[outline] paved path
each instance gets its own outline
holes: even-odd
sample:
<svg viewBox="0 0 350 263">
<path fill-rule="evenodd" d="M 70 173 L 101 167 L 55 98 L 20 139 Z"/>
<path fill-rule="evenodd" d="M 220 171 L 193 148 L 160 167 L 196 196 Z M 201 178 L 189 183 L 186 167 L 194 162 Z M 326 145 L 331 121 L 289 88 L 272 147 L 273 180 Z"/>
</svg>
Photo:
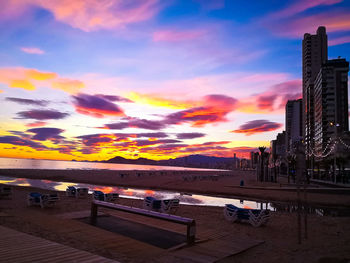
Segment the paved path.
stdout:
<svg viewBox="0 0 350 263">
<path fill-rule="evenodd" d="M 85 251 L 76 249 L 37 237 L 0 226 L 0 262 L 66 262 L 99 262 L 104 263 L 117 262 Z"/>
</svg>

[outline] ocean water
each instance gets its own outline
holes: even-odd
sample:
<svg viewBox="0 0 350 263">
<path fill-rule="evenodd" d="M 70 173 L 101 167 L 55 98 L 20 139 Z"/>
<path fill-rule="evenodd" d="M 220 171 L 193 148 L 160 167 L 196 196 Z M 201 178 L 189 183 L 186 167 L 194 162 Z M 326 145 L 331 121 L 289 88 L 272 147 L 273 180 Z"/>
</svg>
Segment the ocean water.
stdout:
<svg viewBox="0 0 350 263">
<path fill-rule="evenodd" d="M 145 165 L 123 164 L 102 163 L 96 162 L 81 162 L 69 161 L 49 160 L 27 159 L 5 158 L 0 158 L 0 169 L 56 169 L 60 170 L 63 169 L 96 169 L 119 170 L 161 170 L 196 171 L 200 170 L 205 171 L 216 171 L 218 170 L 207 169 L 191 168 L 179 167 L 165 166 Z"/>
</svg>

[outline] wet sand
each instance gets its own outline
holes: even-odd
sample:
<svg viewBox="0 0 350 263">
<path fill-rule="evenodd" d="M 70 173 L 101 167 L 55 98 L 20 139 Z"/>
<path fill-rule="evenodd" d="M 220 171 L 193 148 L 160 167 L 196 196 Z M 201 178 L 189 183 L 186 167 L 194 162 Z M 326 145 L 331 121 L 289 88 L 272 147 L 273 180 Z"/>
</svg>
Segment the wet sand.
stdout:
<svg viewBox="0 0 350 263">
<path fill-rule="evenodd" d="M 230 223 L 225 220 L 222 208 L 216 207 L 192 206 L 181 205 L 176 214 L 185 217 L 194 218 L 197 223 L 197 237 L 203 240 L 213 238 L 229 237 L 233 241 L 251 239 L 264 241 L 264 243 L 239 254 L 222 259 L 218 262 L 338 262 L 347 262 L 350 258 L 350 226 L 348 217 L 320 217 L 316 215 L 309 215 L 307 219 L 308 225 L 308 239 L 303 239 L 300 245 L 297 241 L 297 214 L 284 212 L 274 212 L 266 226 L 258 228 L 242 223 Z M 175 257 L 175 252 L 165 250 L 99 229 L 70 218 L 68 213 L 75 212 L 89 214 L 91 199 L 78 199 L 66 197 L 64 193 L 60 192 L 60 200 L 54 208 L 42 209 L 38 207 L 26 207 L 26 195 L 31 191 L 50 192 L 28 187 L 19 187 L 13 187 L 12 200 L 0 200 L 0 224 L 14 229 L 96 254 L 123 262 L 184 262 Z M 170 230 L 177 231 L 179 226 L 159 224 L 147 219 L 128 215 L 123 215 L 117 212 L 101 210 L 103 212 L 160 227 L 165 227 Z M 137 207 L 142 207 L 142 200 L 120 199 L 116 203 Z"/>
<path fill-rule="evenodd" d="M 295 184 L 287 184 L 286 178 L 279 178 L 279 183 L 261 183 L 256 181 L 256 176 L 255 171 L 219 171 L 215 172 L 191 171 L 123 171 L 101 170 L 40 170 L 18 169 L 0 169 L 0 175 L 20 178 L 43 179 L 64 182 L 70 182 L 85 183 L 108 186 L 109 185 L 146 189 L 161 190 L 170 190 L 180 192 L 213 195 L 227 197 L 236 197 L 244 199 L 269 201 L 269 200 L 289 202 L 297 202 L 298 195 Z M 332 189 L 310 185 L 307 189 L 307 196 L 301 191 L 301 199 L 312 205 L 350 207 L 350 188 L 346 189 Z M 244 179 L 244 186 L 240 188 L 240 182 Z"/>
</svg>

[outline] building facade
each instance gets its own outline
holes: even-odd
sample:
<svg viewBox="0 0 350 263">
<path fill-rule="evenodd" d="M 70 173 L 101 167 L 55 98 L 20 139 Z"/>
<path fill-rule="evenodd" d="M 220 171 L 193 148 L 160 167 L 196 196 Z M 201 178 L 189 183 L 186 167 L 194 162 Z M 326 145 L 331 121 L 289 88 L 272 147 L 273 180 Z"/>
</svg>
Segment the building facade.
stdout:
<svg viewBox="0 0 350 263">
<path fill-rule="evenodd" d="M 322 66 L 315 80 L 314 89 L 314 103 L 315 135 L 314 139 L 315 143 L 315 155 L 323 155 L 326 150 L 327 145 L 331 139 L 335 139 L 343 133 L 349 130 L 348 96 L 348 81 L 349 63 L 344 59 L 336 59 L 332 60 L 327 60 Z"/>
<path fill-rule="evenodd" d="M 303 128 L 302 126 L 303 133 L 303 137 L 305 144 L 305 150 L 307 155 L 312 152 L 314 148 L 314 141 L 313 141 L 315 129 L 314 128 L 314 82 L 319 72 L 322 65 L 328 58 L 328 51 L 327 36 L 325 27 L 318 27 L 316 35 L 312 35 L 308 33 L 304 34 L 304 38 L 302 42 L 302 66 L 303 88 L 303 97 L 302 101 L 303 111 Z"/>
<path fill-rule="evenodd" d="M 286 145 L 286 150 L 289 154 L 294 144 L 295 143 L 302 140 L 303 136 L 302 127 L 302 99 L 297 99 L 299 100 L 289 100 L 286 105 L 285 117 L 286 139 L 285 143 Z"/>
</svg>

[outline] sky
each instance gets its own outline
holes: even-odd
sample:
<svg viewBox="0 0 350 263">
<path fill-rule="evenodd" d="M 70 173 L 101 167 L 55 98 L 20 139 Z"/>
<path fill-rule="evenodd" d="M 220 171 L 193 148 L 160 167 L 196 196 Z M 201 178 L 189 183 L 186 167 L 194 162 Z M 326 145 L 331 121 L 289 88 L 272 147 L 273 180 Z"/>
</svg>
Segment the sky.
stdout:
<svg viewBox="0 0 350 263">
<path fill-rule="evenodd" d="M 318 26 L 326 26 L 329 46 L 329 58 L 350 57 L 350 0 L 297 0 L 293 1 L 265 0 L 238 1 L 206 0 L 163 1 L 151 0 L 0 0 L 0 157 L 70 160 L 105 160 L 118 156 L 135 159 L 140 157 L 158 160 L 197 154 L 225 157 L 232 157 L 234 153 L 243 158 L 260 146 L 268 146 L 278 133 L 283 131 L 285 123 L 285 105 L 287 100 L 301 98 L 301 43 L 304 33 L 315 33 Z"/>
</svg>

